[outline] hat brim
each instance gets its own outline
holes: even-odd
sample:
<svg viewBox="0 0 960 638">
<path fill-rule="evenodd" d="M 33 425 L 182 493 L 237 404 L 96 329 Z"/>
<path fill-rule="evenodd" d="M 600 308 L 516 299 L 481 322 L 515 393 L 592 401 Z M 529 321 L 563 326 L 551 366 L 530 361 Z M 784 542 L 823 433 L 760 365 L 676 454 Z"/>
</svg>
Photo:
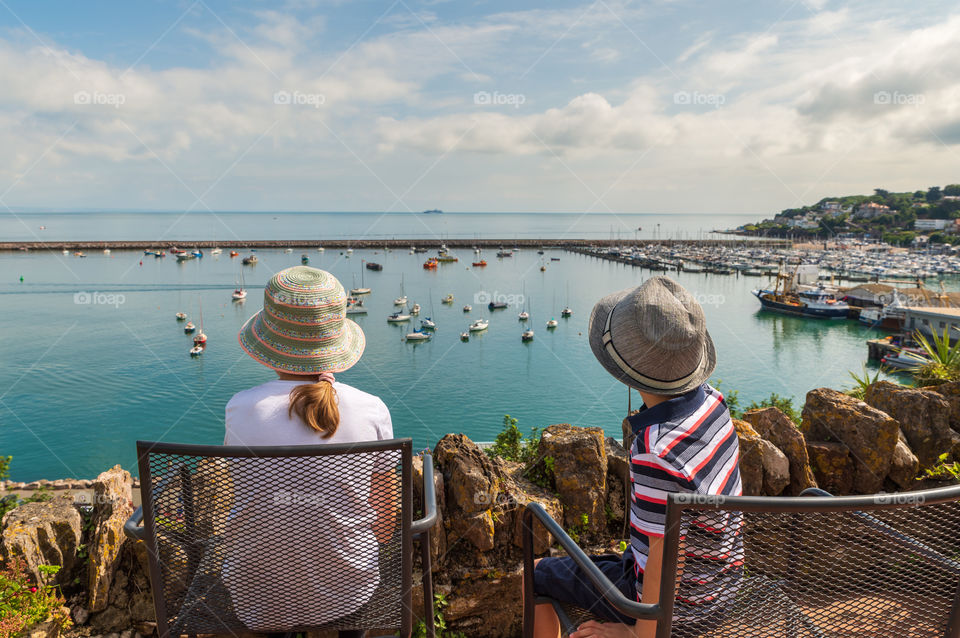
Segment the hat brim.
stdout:
<svg viewBox="0 0 960 638">
<path fill-rule="evenodd" d="M 249 356 L 259 363 L 274 370 L 294 374 L 311 375 L 326 372 L 343 372 L 357 363 L 361 357 L 365 348 L 365 336 L 360 326 L 350 319 L 344 318 L 342 336 L 332 343 L 295 355 L 278 350 L 276 344 L 272 345 L 259 335 L 266 334 L 263 322 L 263 309 L 250 318 L 238 332 L 238 340 L 241 347 Z"/>
<path fill-rule="evenodd" d="M 713 341 L 709 333 L 705 332 L 703 351 L 698 368 L 688 382 L 681 386 L 666 391 L 662 388 L 649 387 L 623 372 L 617 365 L 603 346 L 603 336 L 608 318 L 614 307 L 635 288 L 629 288 L 606 296 L 595 305 L 591 314 L 588 331 L 590 346 L 596 358 L 607 371 L 619 381 L 638 390 L 652 394 L 672 396 L 682 394 L 697 388 L 709 379 L 716 367 L 716 353 Z"/>
</svg>

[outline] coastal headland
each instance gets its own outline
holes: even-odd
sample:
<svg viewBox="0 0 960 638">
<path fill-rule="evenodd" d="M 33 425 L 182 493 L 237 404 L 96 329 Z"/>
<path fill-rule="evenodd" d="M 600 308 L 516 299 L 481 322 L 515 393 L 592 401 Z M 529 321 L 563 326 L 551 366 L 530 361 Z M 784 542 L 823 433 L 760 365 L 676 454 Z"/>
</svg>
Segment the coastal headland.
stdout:
<svg viewBox="0 0 960 638">
<path fill-rule="evenodd" d="M 227 241 L 158 239 L 154 241 L 135 240 L 101 241 L 30 241 L 0 242 L 0 251 L 49 250 L 88 250 L 99 249 L 122 250 L 143 250 L 177 246 L 187 248 L 237 247 L 242 248 L 291 248 L 314 249 L 319 247 L 330 248 L 377 249 L 381 248 L 406 249 L 413 247 L 438 248 L 442 245 L 452 248 L 514 248 L 617 246 L 633 242 L 609 239 L 605 240 L 568 238 L 520 239 L 435 238 L 416 239 L 345 239 L 235 240 Z M 788 240 L 778 240 L 731 238 L 696 240 L 661 239 L 643 240 L 642 244 L 661 245 L 684 245 L 746 247 L 788 248 L 793 244 Z"/>
</svg>

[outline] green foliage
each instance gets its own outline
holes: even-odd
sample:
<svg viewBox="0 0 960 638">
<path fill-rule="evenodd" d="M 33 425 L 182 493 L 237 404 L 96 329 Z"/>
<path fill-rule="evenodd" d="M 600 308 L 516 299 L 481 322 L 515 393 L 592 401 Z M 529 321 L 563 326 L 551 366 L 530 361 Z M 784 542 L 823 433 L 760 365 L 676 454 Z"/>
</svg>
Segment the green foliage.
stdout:
<svg viewBox="0 0 960 638">
<path fill-rule="evenodd" d="M 878 369 L 875 374 L 871 377 L 870 372 L 865 363 L 862 366 L 862 377 L 850 370 L 849 374 L 855 383 L 854 387 L 845 392 L 850 396 L 862 400 L 864 399 L 867 388 L 878 381 L 882 370 Z"/>
<path fill-rule="evenodd" d="M 57 586 L 50 584 L 53 578 L 60 569 L 57 565 L 41 565 L 37 568 L 41 576 L 41 582 L 32 582 L 32 577 L 26 569 L 26 564 L 20 557 L 14 557 L 0 568 L 0 638 L 13 638 L 24 633 L 29 629 L 43 622 L 50 620 L 60 630 L 72 625 L 68 615 L 61 610 L 65 602 Z"/>
<path fill-rule="evenodd" d="M 949 453 L 944 453 L 939 456 L 937 465 L 931 468 L 925 470 L 926 478 L 930 478 L 938 480 L 960 480 L 960 462 L 947 463 Z M 919 477 L 918 480 L 921 480 L 925 477 Z"/>
<path fill-rule="evenodd" d="M 624 552 L 628 548 L 628 544 L 626 541 L 622 540 L 619 543 L 618 547 L 620 552 Z"/>
<path fill-rule="evenodd" d="M 921 357 L 917 357 L 917 365 L 908 370 L 914 375 L 916 384 L 920 386 L 941 384 L 950 381 L 960 380 L 960 339 L 951 346 L 947 325 L 942 336 L 933 331 L 932 341 L 927 339 L 920 331 L 915 331 L 914 338 L 921 347 L 928 361 L 924 361 Z"/>
<path fill-rule="evenodd" d="M 788 416 L 797 426 L 801 421 L 801 413 L 794 407 L 792 398 L 788 397 L 783 397 L 776 393 L 772 393 L 769 397 L 765 398 L 758 402 L 753 401 L 741 412 L 734 418 L 742 418 L 743 413 L 753 410 L 774 407 L 778 409 Z"/>
<path fill-rule="evenodd" d="M 0 456 L 0 480 L 5 480 L 9 478 L 9 471 L 10 465 L 12 458 L 11 456 Z"/>
<path fill-rule="evenodd" d="M 572 527 L 566 530 L 568 535 L 575 543 L 579 543 L 581 536 L 586 534 L 589 523 L 589 516 L 585 513 L 580 515 L 579 524 Z"/>
<path fill-rule="evenodd" d="M 738 390 L 732 390 L 728 392 L 721 391 L 722 380 L 718 378 L 714 381 L 711 381 L 711 386 L 715 389 L 721 392 L 728 409 L 734 418 L 741 418 L 737 415 L 742 415 L 742 412 L 739 408 L 740 404 Z"/>
<path fill-rule="evenodd" d="M 553 482 L 555 459 L 550 456 L 546 456 L 538 463 L 532 466 L 526 471 L 526 475 L 529 480 L 535 484 L 545 489 L 549 489 Z"/>
<path fill-rule="evenodd" d="M 438 592 L 434 594 L 434 602 L 433 606 L 435 633 L 438 638 L 463 638 L 466 636 L 461 632 L 456 632 L 448 631 L 446 622 L 442 611 L 450 604 L 444 594 Z M 426 623 L 421 619 L 414 628 L 413 633 L 413 638 L 426 638 Z"/>
<path fill-rule="evenodd" d="M 52 499 L 52 491 L 49 486 L 45 485 L 31 495 L 25 498 L 21 498 L 15 494 L 8 494 L 0 498 L 0 519 L 10 511 L 25 503 L 34 502 L 43 502 Z M 0 456 L 0 480 L 5 479 L 9 477 L 9 470 L 12 457 L 8 456 Z"/>
<path fill-rule="evenodd" d="M 503 422 L 503 430 L 497 435 L 493 445 L 485 451 L 492 458 L 498 457 L 508 460 L 527 464 L 533 461 L 537 454 L 539 443 L 539 428 L 532 428 L 529 437 L 525 438 L 517 426 L 518 420 L 508 415 L 504 415 Z"/>
</svg>

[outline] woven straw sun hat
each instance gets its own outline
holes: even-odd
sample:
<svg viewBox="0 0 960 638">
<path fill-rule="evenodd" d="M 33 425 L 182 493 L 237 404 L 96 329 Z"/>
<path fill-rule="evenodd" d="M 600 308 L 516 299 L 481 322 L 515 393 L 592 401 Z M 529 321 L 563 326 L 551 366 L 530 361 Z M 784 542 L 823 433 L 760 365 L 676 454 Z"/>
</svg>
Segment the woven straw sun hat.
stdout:
<svg viewBox="0 0 960 638">
<path fill-rule="evenodd" d="M 276 273 L 267 284 L 264 293 L 263 309 L 249 319 L 239 331 L 239 342 L 244 351 L 256 361 L 275 370 L 295 374 L 312 375 L 324 372 L 341 372 L 351 367 L 361 358 L 365 345 L 365 338 L 360 326 L 346 318 L 347 295 L 341 283 L 329 272 L 305 266 L 295 266 Z"/>
<path fill-rule="evenodd" d="M 618 380 L 636 389 L 654 394 L 671 396 L 686 393 L 706 382 L 716 367 L 716 354 L 714 344 L 706 328 L 702 307 L 686 289 L 667 277 L 654 277 L 635 288 L 623 290 L 605 297 L 596 304 L 590 318 L 589 341 L 596 358 Z"/>
</svg>

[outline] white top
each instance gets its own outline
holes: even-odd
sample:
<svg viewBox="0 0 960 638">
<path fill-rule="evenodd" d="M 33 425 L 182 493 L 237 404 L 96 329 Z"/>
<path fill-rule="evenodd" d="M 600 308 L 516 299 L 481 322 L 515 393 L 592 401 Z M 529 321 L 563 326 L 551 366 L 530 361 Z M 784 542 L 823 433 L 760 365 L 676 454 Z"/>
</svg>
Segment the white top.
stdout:
<svg viewBox="0 0 960 638">
<path fill-rule="evenodd" d="M 377 515 L 369 504 L 372 474 L 383 466 L 382 471 L 391 472 L 400 459 L 366 453 L 353 457 L 314 457 L 307 473 L 303 459 L 296 460 L 296 469 L 285 468 L 283 459 L 233 459 L 234 475 L 243 474 L 248 490 L 234 488 L 234 503 L 223 536 L 227 559 L 223 576 L 239 619 L 253 631 L 273 631 L 281 619 L 285 625 L 317 626 L 355 611 L 370 599 L 379 582 L 378 546 L 372 527 Z M 288 417 L 290 391 L 302 381 L 277 380 L 238 393 L 227 403 L 225 445 L 262 446 L 340 444 L 393 438 L 391 415 L 382 400 L 348 385 L 335 383 L 341 422 L 335 434 L 325 439 L 294 414 Z"/>
</svg>

